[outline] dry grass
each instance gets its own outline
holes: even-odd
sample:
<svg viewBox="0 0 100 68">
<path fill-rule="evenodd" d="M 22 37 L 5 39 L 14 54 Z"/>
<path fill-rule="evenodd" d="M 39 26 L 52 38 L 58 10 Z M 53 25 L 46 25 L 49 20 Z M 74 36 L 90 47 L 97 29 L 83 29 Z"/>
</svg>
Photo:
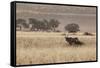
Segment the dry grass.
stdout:
<svg viewBox="0 0 100 68">
<path fill-rule="evenodd" d="M 64 33 L 49 33 L 43 32 L 45 33 L 39 32 L 17 32 L 17 58 L 16 56 L 17 60 L 17 65 L 30 64 L 37 64 L 52 63 L 70 62 L 85 61 L 92 61 L 96 60 L 96 37 L 94 36 L 90 36 L 76 35 L 74 36 L 78 36 L 79 39 L 85 43 L 84 45 L 80 46 L 70 46 L 65 40 L 63 35 L 62 34 Z"/>
</svg>

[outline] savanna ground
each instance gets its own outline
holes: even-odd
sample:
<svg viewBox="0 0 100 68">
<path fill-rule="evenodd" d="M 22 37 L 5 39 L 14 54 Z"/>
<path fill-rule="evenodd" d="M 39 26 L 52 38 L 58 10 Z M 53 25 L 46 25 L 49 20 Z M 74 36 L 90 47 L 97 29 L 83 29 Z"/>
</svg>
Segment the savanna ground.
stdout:
<svg viewBox="0 0 100 68">
<path fill-rule="evenodd" d="M 88 36 L 81 34 L 83 33 L 78 33 L 75 35 L 68 35 L 70 36 L 74 36 L 78 37 L 80 41 L 84 42 L 84 45 L 79 46 L 75 45 L 71 46 L 66 42 L 64 37 L 65 37 L 63 32 L 53 33 L 55 32 L 47 32 L 49 33 L 45 32 L 25 32 L 17 31 L 16 38 L 17 40 L 16 45 L 17 43 L 16 48 L 17 51 L 16 56 L 16 63 L 17 65 L 34 64 L 42 64 L 53 63 L 70 62 L 88 61 L 95 61 L 96 59 L 96 37 L 95 33 L 94 36 Z"/>
</svg>

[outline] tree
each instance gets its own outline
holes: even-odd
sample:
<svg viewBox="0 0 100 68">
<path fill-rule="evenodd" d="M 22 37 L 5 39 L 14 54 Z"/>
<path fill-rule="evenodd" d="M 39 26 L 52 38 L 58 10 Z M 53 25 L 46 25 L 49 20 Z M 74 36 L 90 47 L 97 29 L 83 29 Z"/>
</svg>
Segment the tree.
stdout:
<svg viewBox="0 0 100 68">
<path fill-rule="evenodd" d="M 43 31 L 45 27 L 45 25 L 43 21 L 39 21 L 38 19 L 37 24 L 35 24 L 38 31 Z"/>
<path fill-rule="evenodd" d="M 24 28 L 29 28 L 29 24 L 25 22 L 22 23 L 22 24 Z"/>
<path fill-rule="evenodd" d="M 16 27 L 19 27 L 21 31 L 23 24 L 23 23 L 27 22 L 23 19 L 17 19 L 16 22 Z"/>
<path fill-rule="evenodd" d="M 55 32 L 55 27 L 56 29 L 59 25 L 61 23 L 57 20 L 53 19 L 51 19 L 49 23 L 50 28 Z"/>
<path fill-rule="evenodd" d="M 69 24 L 65 26 L 65 30 L 66 30 L 70 33 L 74 33 L 80 31 L 79 26 L 78 24 L 72 23 L 70 24 Z"/>
<path fill-rule="evenodd" d="M 47 26 L 47 22 L 43 20 L 44 21 L 38 21 L 38 27 L 40 31 L 46 31 Z"/>
<path fill-rule="evenodd" d="M 44 25 L 44 30 L 47 31 L 51 29 L 50 25 L 48 20 L 44 19 L 43 18 L 43 22 L 45 26 Z"/>
<path fill-rule="evenodd" d="M 38 20 L 33 18 L 29 18 L 29 24 L 31 24 L 32 25 L 31 30 L 35 30 L 33 31 L 38 30 Z"/>
</svg>

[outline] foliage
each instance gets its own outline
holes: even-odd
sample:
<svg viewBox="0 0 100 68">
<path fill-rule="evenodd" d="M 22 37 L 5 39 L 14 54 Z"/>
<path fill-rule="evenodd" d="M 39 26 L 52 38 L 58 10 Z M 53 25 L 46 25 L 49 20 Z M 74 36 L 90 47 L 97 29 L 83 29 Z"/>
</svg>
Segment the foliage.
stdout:
<svg viewBox="0 0 100 68">
<path fill-rule="evenodd" d="M 27 25 L 25 20 L 23 19 L 17 19 L 16 22 L 16 27 L 19 27 L 21 31 L 21 28 L 22 26 L 27 27 L 29 25 Z"/>
<path fill-rule="evenodd" d="M 31 30 L 32 30 L 36 31 L 34 30 L 39 31 L 51 31 L 49 30 L 54 31 L 56 31 L 55 27 L 56 28 L 59 26 L 60 22 L 58 20 L 52 19 L 49 21 L 45 19 L 41 20 L 38 20 L 33 18 L 29 18 L 29 23 L 32 25 Z"/>
<path fill-rule="evenodd" d="M 65 26 L 65 30 L 66 30 L 71 33 L 74 33 L 80 31 L 79 26 L 78 24 L 72 23 L 70 24 L 69 24 Z"/>
<path fill-rule="evenodd" d="M 58 20 L 52 19 L 51 18 L 50 23 L 51 28 L 55 33 L 55 28 L 57 28 L 59 26 L 60 22 Z"/>
</svg>

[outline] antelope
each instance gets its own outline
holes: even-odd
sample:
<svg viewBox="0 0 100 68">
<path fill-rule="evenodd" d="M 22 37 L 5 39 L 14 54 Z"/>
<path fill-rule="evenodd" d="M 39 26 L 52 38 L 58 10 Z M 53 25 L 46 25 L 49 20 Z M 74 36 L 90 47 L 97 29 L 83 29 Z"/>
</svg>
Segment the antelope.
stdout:
<svg viewBox="0 0 100 68">
<path fill-rule="evenodd" d="M 65 33 L 65 39 L 70 45 L 74 44 L 81 45 L 84 43 L 80 41 L 79 40 L 77 37 L 73 38 L 74 37 L 68 37 L 68 33 L 66 37 L 66 35 Z"/>
</svg>

